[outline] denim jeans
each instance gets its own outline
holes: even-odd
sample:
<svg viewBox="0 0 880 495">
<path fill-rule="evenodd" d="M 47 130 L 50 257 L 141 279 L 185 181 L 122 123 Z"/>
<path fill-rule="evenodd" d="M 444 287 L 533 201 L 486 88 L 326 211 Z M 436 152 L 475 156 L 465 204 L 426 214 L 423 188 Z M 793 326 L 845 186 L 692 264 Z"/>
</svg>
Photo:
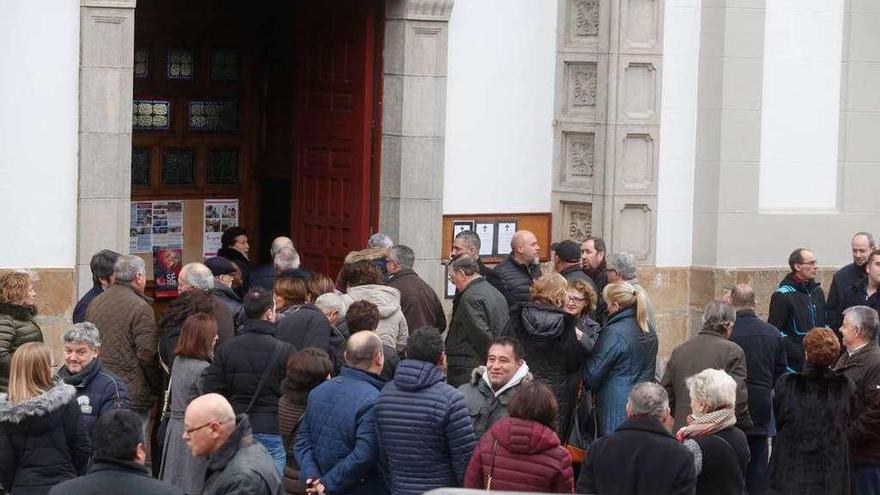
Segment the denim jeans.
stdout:
<svg viewBox="0 0 880 495">
<path fill-rule="evenodd" d="M 854 463 L 853 470 L 856 488 L 855 495 L 875 495 L 880 493 L 880 465 L 874 464 L 868 464 Z"/>
<path fill-rule="evenodd" d="M 749 495 L 763 495 L 767 489 L 768 481 L 768 462 L 769 452 L 767 435 L 748 435 L 747 438 L 751 456 L 746 473 L 746 479 L 747 491 Z"/>
<path fill-rule="evenodd" d="M 265 447 L 275 463 L 279 476 L 283 476 L 283 473 L 286 462 L 286 457 L 282 440 L 280 435 L 268 434 L 260 434 L 254 433 L 253 438 L 261 443 Z"/>
</svg>

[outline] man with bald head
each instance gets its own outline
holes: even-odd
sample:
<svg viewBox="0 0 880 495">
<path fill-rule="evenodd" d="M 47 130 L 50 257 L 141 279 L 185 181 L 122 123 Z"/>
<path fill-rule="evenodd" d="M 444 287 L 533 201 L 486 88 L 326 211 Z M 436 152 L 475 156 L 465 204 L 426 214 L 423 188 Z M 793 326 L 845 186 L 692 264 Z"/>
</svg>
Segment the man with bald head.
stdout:
<svg viewBox="0 0 880 495">
<path fill-rule="evenodd" d="M 269 263 L 260 266 L 251 271 L 250 280 L 250 287 L 258 286 L 271 291 L 276 277 L 276 271 L 274 263 L 275 258 L 278 253 L 286 249 L 295 251 L 293 242 L 289 237 L 283 236 L 279 236 L 274 239 L 271 245 Z"/>
<path fill-rule="evenodd" d="M 778 377 L 786 372 L 786 357 L 781 336 L 775 327 L 761 320 L 756 313 L 756 300 L 753 288 L 747 284 L 739 284 L 732 289 L 730 295 L 731 303 L 736 311 L 736 319 L 729 340 L 740 346 L 744 351 L 747 371 L 746 380 L 749 408 L 753 423 L 753 427 L 745 429 L 751 452 L 751 458 L 746 475 L 748 493 L 763 493 L 767 490 L 768 476 L 768 456 L 767 439 L 772 429 L 772 396 L 773 388 Z"/>
<path fill-rule="evenodd" d="M 191 402 L 185 412 L 183 437 L 194 456 L 209 458 L 207 476 L 202 495 L 211 495 L 245 493 L 259 495 L 282 495 L 281 478 L 277 472 L 272 458 L 261 444 L 253 439 L 250 423 L 246 414 L 236 416 L 230 403 L 222 395 L 210 393 L 199 397 Z"/>
<path fill-rule="evenodd" d="M 534 280 L 542 275 L 539 263 L 540 246 L 534 233 L 527 230 L 520 230 L 515 233 L 511 239 L 511 253 L 507 258 L 496 266 L 494 270 L 501 280 L 504 288 L 502 292 L 507 300 L 512 317 L 517 317 L 521 305 L 529 301 L 530 297 L 529 291 Z"/>
<path fill-rule="evenodd" d="M 353 334 L 347 342 L 344 356 L 346 364 L 338 376 L 321 384 L 310 393 L 307 408 L 294 444 L 294 452 L 300 468 L 300 480 L 311 480 L 317 489 L 332 494 L 343 493 L 381 494 L 389 492 L 379 467 L 379 446 L 375 424 L 374 405 L 384 382 L 379 376 L 384 364 L 382 343 L 374 332 L 361 331 Z"/>
<path fill-rule="evenodd" d="M 849 305 L 847 300 L 852 292 L 858 292 L 866 278 L 866 269 L 870 254 L 877 249 L 873 235 L 868 232 L 857 232 L 851 239 L 851 251 L 853 263 L 843 267 L 834 274 L 828 294 L 827 302 L 825 307 L 828 323 L 833 330 L 838 331 L 842 323 L 844 310 L 859 303 Z"/>
</svg>

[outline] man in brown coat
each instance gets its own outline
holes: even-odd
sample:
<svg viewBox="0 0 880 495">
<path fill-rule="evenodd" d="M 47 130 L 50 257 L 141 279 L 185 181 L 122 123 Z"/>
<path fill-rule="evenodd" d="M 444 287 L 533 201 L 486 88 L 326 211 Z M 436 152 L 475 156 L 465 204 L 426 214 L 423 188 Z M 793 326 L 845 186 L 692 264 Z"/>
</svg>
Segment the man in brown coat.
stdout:
<svg viewBox="0 0 880 495">
<path fill-rule="evenodd" d="M 691 402 L 686 383 L 688 378 L 708 368 L 723 370 L 733 377 L 737 384 L 736 399 L 737 426 L 741 428 L 751 427 L 752 423 L 748 408 L 748 398 L 746 384 L 746 362 L 743 350 L 736 344 L 728 340 L 736 318 L 734 308 L 728 304 L 717 300 L 707 304 L 702 319 L 702 329 L 699 334 L 675 348 L 665 370 L 661 383 L 668 393 L 670 407 L 673 411 L 675 422 L 673 433 L 687 424 L 687 418 L 691 413 Z"/>
<path fill-rule="evenodd" d="M 114 266 L 114 282 L 90 304 L 85 319 L 91 322 L 100 330 L 102 345 L 102 360 L 105 367 L 125 381 L 131 397 L 131 409 L 139 414 L 146 425 L 152 408 L 161 392 L 161 369 L 159 365 L 157 350 L 157 328 L 153 309 L 144 297 L 145 277 L 145 266 L 143 260 L 135 256 L 121 255 Z"/>
<path fill-rule="evenodd" d="M 386 284 L 397 289 L 401 295 L 401 309 L 405 317 L 409 329 L 414 330 L 426 326 L 438 329 L 441 333 L 445 330 L 447 322 L 443 308 L 435 291 L 412 269 L 415 258 L 413 250 L 405 245 L 395 245 L 391 249 L 386 261 L 389 276 Z"/>
</svg>

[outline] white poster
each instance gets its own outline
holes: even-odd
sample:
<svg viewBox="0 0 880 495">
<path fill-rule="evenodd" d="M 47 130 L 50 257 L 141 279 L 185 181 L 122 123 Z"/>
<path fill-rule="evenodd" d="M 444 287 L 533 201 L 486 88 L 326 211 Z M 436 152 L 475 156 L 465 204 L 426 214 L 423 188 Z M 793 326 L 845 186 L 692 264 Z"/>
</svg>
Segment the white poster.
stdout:
<svg viewBox="0 0 880 495">
<path fill-rule="evenodd" d="M 231 227 L 238 225 L 238 214 L 239 208 L 237 199 L 225 199 L 221 200 L 204 200 L 204 222 L 203 257 L 206 258 L 215 256 L 221 247 L 221 239 L 223 231 Z"/>
<path fill-rule="evenodd" d="M 494 254 L 495 228 L 495 223 L 483 223 L 477 222 L 475 226 L 475 231 L 480 239 L 481 245 L 479 253 L 480 256 L 491 256 Z"/>
<path fill-rule="evenodd" d="M 517 229 L 517 225 L 516 221 L 500 221 L 497 225 L 498 234 L 497 249 L 497 255 L 501 256 L 505 256 L 511 253 L 511 241 Z"/>
</svg>

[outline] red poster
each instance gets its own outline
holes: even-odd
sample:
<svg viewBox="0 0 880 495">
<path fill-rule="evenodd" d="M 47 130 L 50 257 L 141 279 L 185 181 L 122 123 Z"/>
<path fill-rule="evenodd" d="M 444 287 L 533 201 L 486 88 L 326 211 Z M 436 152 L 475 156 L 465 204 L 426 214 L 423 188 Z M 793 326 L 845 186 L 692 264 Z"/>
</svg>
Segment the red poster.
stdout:
<svg viewBox="0 0 880 495">
<path fill-rule="evenodd" d="M 182 248 L 154 247 L 153 252 L 155 295 L 156 298 L 172 298 L 178 296 L 178 279 L 181 268 L 182 252 Z"/>
</svg>

